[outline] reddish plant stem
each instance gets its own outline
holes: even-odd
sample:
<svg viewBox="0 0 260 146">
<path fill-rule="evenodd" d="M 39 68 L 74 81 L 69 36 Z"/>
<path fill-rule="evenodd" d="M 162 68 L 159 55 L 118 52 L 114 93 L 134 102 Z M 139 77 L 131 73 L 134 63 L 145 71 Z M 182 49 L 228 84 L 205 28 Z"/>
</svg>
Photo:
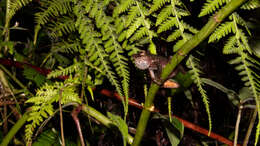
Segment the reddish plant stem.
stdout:
<svg viewBox="0 0 260 146">
<path fill-rule="evenodd" d="M 206 136 L 208 136 L 208 132 L 209 132 L 208 130 L 201 127 L 183 119 L 172 114 L 172 117 L 174 117 L 181 121 L 185 127 L 202 134 Z M 233 142 L 229 140 L 224 137 L 213 132 L 211 132 L 211 134 L 209 136 L 211 138 L 217 140 L 230 146 L 233 146 Z M 121 101 L 121 99 L 118 93 L 114 92 L 114 93 L 108 90 L 104 89 L 103 88 L 100 92 L 101 94 L 111 98 L 115 97 L 116 99 Z M 143 109 L 143 106 L 134 99 L 130 98 L 129 99 L 129 105 L 139 108 L 139 109 Z M 155 108 L 153 111 L 154 112 L 160 112 L 159 110 Z"/>
<path fill-rule="evenodd" d="M 0 58 L 0 64 L 10 66 L 15 66 L 13 67 L 24 69 L 25 66 L 31 67 L 32 68 L 39 72 L 41 74 L 46 76 L 52 71 L 49 69 L 44 69 L 33 65 L 28 63 L 24 63 L 16 61 L 13 61 L 8 59 Z M 60 76 L 57 78 L 64 80 L 68 78 L 68 76 Z"/>
<path fill-rule="evenodd" d="M 81 128 L 79 118 L 78 120 L 78 115 L 82 108 L 82 106 L 78 106 L 78 107 L 74 109 L 71 113 L 71 115 L 77 127 L 77 130 L 79 134 L 80 138 L 81 146 L 85 146 L 84 140 Z"/>
<path fill-rule="evenodd" d="M 6 59 L 1 59 L 0 57 L 0 64 L 5 65 L 11 66 L 15 66 L 17 68 L 24 68 L 24 65 L 26 65 L 34 69 L 40 73 L 44 75 L 46 75 L 51 72 L 51 70 L 43 69 L 39 67 L 32 65 L 28 63 L 23 63 Z M 209 132 L 208 130 L 192 123 L 174 115 L 171 115 L 181 121 L 185 127 L 202 134 L 206 136 L 208 136 L 208 132 Z M 211 133 L 209 136 L 211 138 L 217 140 L 230 146 L 234 145 L 233 144 L 233 142 L 229 140 L 224 137 L 213 132 L 211 132 Z M 106 89 L 102 89 L 100 92 L 101 94 L 111 98 L 115 97 L 116 99 L 121 101 L 121 99 L 118 93 L 110 91 Z M 140 109 L 143 109 L 143 105 L 137 102 L 135 99 L 129 98 L 129 105 L 133 106 Z M 68 78 L 68 76 L 60 76 L 59 79 L 63 79 L 64 80 Z M 153 112 L 160 112 L 157 108 L 153 109 Z M 79 133 L 81 131 L 80 129 Z M 75 119 L 74 121 L 76 122 Z M 239 144 L 238 146 L 240 146 Z M 77 126 L 77 123 L 76 124 Z M 82 136 L 82 133 L 81 134 Z"/>
</svg>

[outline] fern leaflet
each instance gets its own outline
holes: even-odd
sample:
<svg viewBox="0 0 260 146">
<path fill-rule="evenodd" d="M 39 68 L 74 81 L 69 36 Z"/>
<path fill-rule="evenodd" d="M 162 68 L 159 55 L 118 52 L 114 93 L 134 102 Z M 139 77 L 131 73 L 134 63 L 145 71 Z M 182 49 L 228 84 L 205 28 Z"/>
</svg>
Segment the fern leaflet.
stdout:
<svg viewBox="0 0 260 146">
<path fill-rule="evenodd" d="M 212 122 L 210 112 L 209 103 L 208 98 L 206 92 L 203 88 L 203 83 L 201 78 L 200 75 L 203 72 L 198 68 L 199 66 L 197 59 L 192 56 L 190 56 L 187 62 L 188 67 L 191 69 L 190 71 L 192 75 L 192 78 L 197 86 L 200 93 L 201 93 L 202 99 L 206 109 L 206 111 L 208 115 L 209 127 L 209 131 L 208 135 L 210 135 L 212 128 Z"/>
</svg>

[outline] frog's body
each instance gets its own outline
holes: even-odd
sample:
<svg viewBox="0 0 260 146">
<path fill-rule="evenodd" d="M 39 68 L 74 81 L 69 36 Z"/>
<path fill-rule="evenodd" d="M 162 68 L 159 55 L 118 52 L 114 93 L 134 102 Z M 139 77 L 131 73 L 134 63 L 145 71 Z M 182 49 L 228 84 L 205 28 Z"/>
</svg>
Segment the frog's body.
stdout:
<svg viewBox="0 0 260 146">
<path fill-rule="evenodd" d="M 160 85 L 161 84 L 161 79 L 159 77 L 163 68 L 165 67 L 169 60 L 168 58 L 156 55 L 149 54 L 144 51 L 138 54 L 133 55 L 135 66 L 136 64 L 136 67 L 142 70 L 144 70 L 148 69 L 151 77 L 154 82 Z M 176 75 L 176 72 L 178 71 L 174 71 L 170 74 L 169 78 L 171 78 Z M 179 85 L 177 82 L 173 88 L 178 88 L 179 86 Z"/>
</svg>

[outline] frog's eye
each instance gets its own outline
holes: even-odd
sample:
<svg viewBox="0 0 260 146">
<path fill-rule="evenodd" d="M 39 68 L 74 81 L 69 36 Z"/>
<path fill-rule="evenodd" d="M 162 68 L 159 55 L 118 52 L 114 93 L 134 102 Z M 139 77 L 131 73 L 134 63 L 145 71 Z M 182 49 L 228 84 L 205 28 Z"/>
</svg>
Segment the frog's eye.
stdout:
<svg viewBox="0 0 260 146">
<path fill-rule="evenodd" d="M 140 58 L 141 59 L 136 59 L 135 62 L 136 67 L 142 70 L 148 69 L 150 65 L 149 61 L 147 60 L 142 59 Z"/>
</svg>

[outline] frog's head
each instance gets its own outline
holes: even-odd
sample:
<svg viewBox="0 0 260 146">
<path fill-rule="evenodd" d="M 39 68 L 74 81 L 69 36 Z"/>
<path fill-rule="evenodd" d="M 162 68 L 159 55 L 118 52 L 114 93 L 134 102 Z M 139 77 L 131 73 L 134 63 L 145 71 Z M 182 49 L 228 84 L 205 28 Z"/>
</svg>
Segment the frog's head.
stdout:
<svg viewBox="0 0 260 146">
<path fill-rule="evenodd" d="M 135 54 L 132 56 L 134 60 L 134 62 L 137 68 L 141 69 L 142 70 L 148 69 L 150 67 L 151 61 L 149 57 L 146 53 L 147 52 L 143 51 L 138 54 Z"/>
</svg>

